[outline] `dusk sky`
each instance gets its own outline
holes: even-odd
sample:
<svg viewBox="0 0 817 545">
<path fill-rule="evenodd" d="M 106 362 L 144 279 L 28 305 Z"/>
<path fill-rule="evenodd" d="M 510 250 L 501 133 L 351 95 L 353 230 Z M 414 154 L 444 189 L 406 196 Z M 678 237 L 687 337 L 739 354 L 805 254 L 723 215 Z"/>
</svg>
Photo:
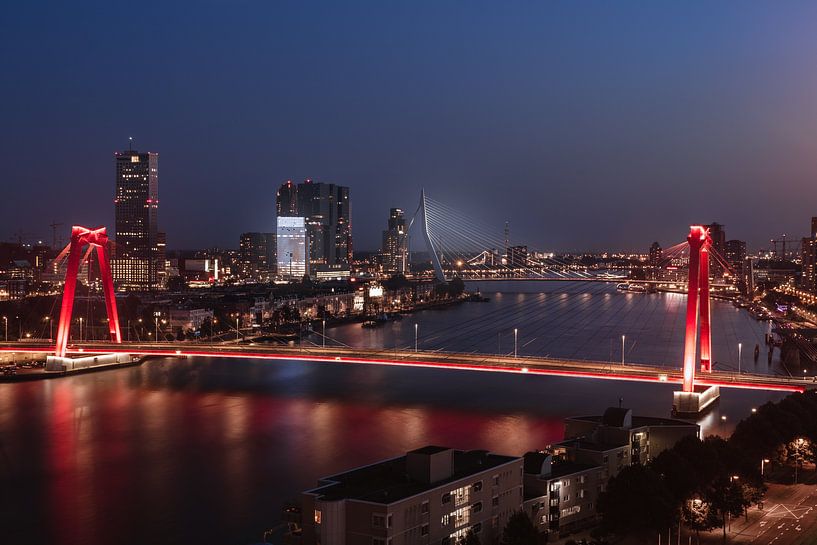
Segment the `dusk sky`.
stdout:
<svg viewBox="0 0 817 545">
<path fill-rule="evenodd" d="M 724 222 L 728 238 L 746 239 L 754 250 L 782 232 L 799 241 L 817 210 L 817 7 L 814 2 L 300 2 L 200 0 L 193 2 L 14 2 L 6 4 L 0 22 L 2 130 L 0 134 L 0 240 L 11 240 L 18 229 L 51 241 L 50 221 L 113 227 L 114 155 L 133 136 L 135 149 L 160 152 L 160 225 L 172 250 L 212 246 L 237 247 L 241 231 L 274 231 L 275 191 L 282 181 L 308 178 L 351 186 L 355 247 L 362 250 L 376 249 L 391 206 L 416 209 L 420 190 L 501 230 L 509 219 L 512 241 L 544 250 L 646 249 L 654 239 L 667 246 L 683 239 L 690 222 Z"/>
</svg>

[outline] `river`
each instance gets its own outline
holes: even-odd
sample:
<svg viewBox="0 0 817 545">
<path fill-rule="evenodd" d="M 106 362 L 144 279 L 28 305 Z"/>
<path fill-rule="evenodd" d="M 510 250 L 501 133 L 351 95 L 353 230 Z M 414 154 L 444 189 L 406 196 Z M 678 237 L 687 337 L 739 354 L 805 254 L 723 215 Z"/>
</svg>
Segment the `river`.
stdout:
<svg viewBox="0 0 817 545">
<path fill-rule="evenodd" d="M 324 475 L 392 456 L 429 443 L 515 454 L 560 440 L 565 416 L 598 413 L 621 400 L 638 414 L 669 416 L 673 386 L 667 385 L 425 369 L 196 358 L 185 360 L 152 360 L 142 366 L 44 381 L 0 384 L 0 530 L 4 543 L 124 544 L 219 543 L 242 545 L 260 541 L 263 530 L 279 524 L 281 505 Z M 487 283 L 479 287 L 491 302 L 464 304 L 443 310 L 420 312 L 371 331 L 355 323 L 327 330 L 328 342 L 384 348 L 413 346 L 416 326 L 419 349 L 513 353 L 513 328 L 517 329 L 518 355 L 546 355 L 621 362 L 621 335 L 625 335 L 625 361 L 681 365 L 685 297 L 672 294 L 624 294 L 608 285 L 551 283 Z M 766 326 L 726 303 L 713 301 L 713 357 L 721 368 L 737 366 L 737 342 L 743 343 L 742 369 L 785 374 L 776 359 L 769 367 L 762 341 Z M 778 393 L 724 390 L 718 406 L 700 421 L 705 433 L 726 434 L 753 406 L 783 397 Z M 756 342 L 761 345 L 761 356 L 755 364 L 752 354 Z M 310 342 L 322 343 L 318 334 Z"/>
</svg>

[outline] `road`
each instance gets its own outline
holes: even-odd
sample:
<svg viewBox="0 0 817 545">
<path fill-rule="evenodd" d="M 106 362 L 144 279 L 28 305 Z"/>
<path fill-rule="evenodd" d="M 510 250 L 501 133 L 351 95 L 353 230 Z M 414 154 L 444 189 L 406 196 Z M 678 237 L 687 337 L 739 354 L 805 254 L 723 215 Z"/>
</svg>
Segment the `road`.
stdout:
<svg viewBox="0 0 817 545">
<path fill-rule="evenodd" d="M 813 484 L 783 485 L 770 483 L 764 502 L 764 510 L 753 508 L 748 512 L 748 522 L 743 518 L 732 520 L 731 530 L 728 534 L 728 543 L 740 543 L 758 545 L 809 545 L 817 543 L 817 485 Z M 705 539 L 702 534 L 701 543 L 716 543 L 722 540 L 722 531 L 715 531 L 708 534 Z"/>
<path fill-rule="evenodd" d="M 180 343 L 125 343 L 95 342 L 70 346 L 69 354 L 122 353 L 176 357 L 197 357 L 236 358 L 267 360 L 302 360 L 306 362 L 321 362 L 440 368 L 444 369 L 529 374 L 643 382 L 663 382 L 677 384 L 682 382 L 681 369 L 657 365 L 623 364 L 585 360 L 573 360 L 539 357 L 515 357 L 469 353 L 422 351 L 391 349 L 364 349 L 349 347 L 286 346 L 282 345 L 184 342 Z M 696 385 L 732 388 L 787 391 L 800 391 L 817 386 L 813 381 L 796 378 L 715 370 L 711 373 L 697 374 Z M 45 353 L 53 350 L 52 346 L 23 342 L 19 343 L 0 343 L 0 352 L 27 353 Z"/>
</svg>

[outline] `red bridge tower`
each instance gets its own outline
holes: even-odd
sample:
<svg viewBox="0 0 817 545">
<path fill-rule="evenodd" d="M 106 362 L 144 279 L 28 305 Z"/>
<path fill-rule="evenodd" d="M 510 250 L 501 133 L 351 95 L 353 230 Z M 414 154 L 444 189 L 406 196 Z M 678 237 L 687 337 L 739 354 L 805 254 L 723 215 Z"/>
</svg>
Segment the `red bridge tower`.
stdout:
<svg viewBox="0 0 817 545">
<path fill-rule="evenodd" d="M 113 342 L 121 343 L 121 334 L 113 284 L 108 255 L 108 248 L 109 240 L 104 226 L 93 230 L 79 226 L 73 226 L 69 248 L 69 256 L 61 307 L 59 325 L 56 340 L 55 354 L 59 357 L 65 357 L 68 341 L 73 308 L 76 284 L 82 250 L 85 245 L 90 246 L 86 255 L 87 258 L 95 247 L 96 249 L 103 285 L 107 311 L 109 331 Z"/>
</svg>

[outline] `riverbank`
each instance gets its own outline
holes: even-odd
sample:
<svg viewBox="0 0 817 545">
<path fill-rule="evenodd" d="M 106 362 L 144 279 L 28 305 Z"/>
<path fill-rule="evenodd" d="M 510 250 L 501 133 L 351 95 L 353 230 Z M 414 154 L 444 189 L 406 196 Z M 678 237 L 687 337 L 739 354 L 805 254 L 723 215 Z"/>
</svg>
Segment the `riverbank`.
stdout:
<svg viewBox="0 0 817 545">
<path fill-rule="evenodd" d="M 0 383 L 9 383 L 50 379 L 115 369 L 137 366 L 154 356 L 128 356 L 128 361 L 114 361 L 105 361 L 91 362 L 80 366 L 55 370 L 46 369 L 44 363 L 49 354 L 44 353 L 40 354 L 20 354 L 21 358 L 25 355 L 26 361 L 36 361 L 38 365 L 29 367 L 25 364 L 19 366 L 15 365 L 14 373 L 0 375 Z M 90 354 L 76 360 L 96 359 L 96 355 Z M 10 365 L 6 365 L 4 369 L 8 369 Z"/>
</svg>

